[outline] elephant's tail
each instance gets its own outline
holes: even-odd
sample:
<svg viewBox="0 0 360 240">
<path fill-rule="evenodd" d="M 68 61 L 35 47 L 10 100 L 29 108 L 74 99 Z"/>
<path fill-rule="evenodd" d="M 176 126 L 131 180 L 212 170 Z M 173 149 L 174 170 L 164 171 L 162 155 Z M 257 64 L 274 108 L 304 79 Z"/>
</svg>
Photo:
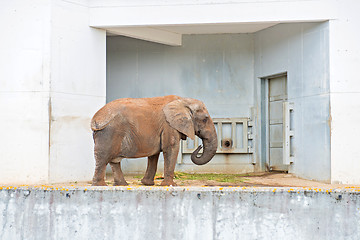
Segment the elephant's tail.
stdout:
<svg viewBox="0 0 360 240">
<path fill-rule="evenodd" d="M 101 121 L 94 120 L 94 117 L 91 122 L 91 129 L 94 131 L 99 131 L 105 128 L 110 122 L 110 121 L 105 122 Z"/>
<path fill-rule="evenodd" d="M 117 106 L 112 102 L 111 102 L 107 104 L 98 111 L 96 112 L 91 121 L 91 129 L 94 131 L 99 131 L 103 129 L 108 125 L 109 125 L 112 120 L 119 112 L 117 111 L 118 106 Z"/>
</svg>

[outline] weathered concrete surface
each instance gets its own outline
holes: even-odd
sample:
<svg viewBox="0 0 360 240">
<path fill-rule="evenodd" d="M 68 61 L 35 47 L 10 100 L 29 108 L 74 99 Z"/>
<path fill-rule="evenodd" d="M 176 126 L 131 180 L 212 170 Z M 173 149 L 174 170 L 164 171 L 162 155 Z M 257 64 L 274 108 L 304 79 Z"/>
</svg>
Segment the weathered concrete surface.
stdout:
<svg viewBox="0 0 360 240">
<path fill-rule="evenodd" d="M 104 187 L 59 188 L 43 186 L 34 188 L 23 187 L 19 188 L 9 187 L 0 187 L 0 239 L 146 239 L 303 239 L 360 239 L 360 188 L 353 188 L 328 190 L 300 188 L 251 188 L 167 187 Z"/>
</svg>

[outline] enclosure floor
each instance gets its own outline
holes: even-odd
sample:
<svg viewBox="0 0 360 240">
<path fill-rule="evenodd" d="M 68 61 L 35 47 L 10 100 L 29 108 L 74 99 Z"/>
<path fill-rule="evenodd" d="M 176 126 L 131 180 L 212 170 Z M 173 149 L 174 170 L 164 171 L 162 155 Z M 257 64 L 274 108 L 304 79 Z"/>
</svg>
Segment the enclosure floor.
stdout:
<svg viewBox="0 0 360 240">
<path fill-rule="evenodd" d="M 345 188 L 355 188 L 359 189 L 360 185 L 340 184 L 331 184 L 315 181 L 307 180 L 296 177 L 291 174 L 281 173 L 268 173 L 254 173 L 246 175 L 241 175 L 241 182 L 235 182 L 237 183 L 212 180 L 197 180 L 175 179 L 175 183 L 179 186 L 184 187 L 255 187 L 293 187 L 316 188 L 326 189 Z M 69 182 L 67 183 L 62 183 L 46 184 L 46 186 L 58 188 L 63 187 L 91 187 L 91 182 Z M 124 176 L 130 187 L 136 187 L 143 186 L 140 181 L 142 176 Z M 45 186 L 40 184 L 36 185 L 18 185 L 14 184 L 10 185 L 5 185 L 0 183 L 0 188 L 28 186 L 30 187 Z M 107 174 L 106 181 L 109 186 L 113 186 L 113 177 Z M 162 178 L 157 176 L 155 179 L 155 187 L 160 185 Z"/>
<path fill-rule="evenodd" d="M 179 186 L 201 186 L 205 187 L 209 186 L 234 187 L 295 187 L 318 188 L 344 188 L 353 187 L 360 188 L 360 185 L 340 184 L 332 184 L 298 178 L 291 174 L 271 172 L 272 173 L 267 172 L 265 173 L 254 173 L 244 176 L 242 182 L 235 183 L 227 182 L 221 182 L 213 180 L 191 180 L 175 179 L 176 184 Z M 126 179 L 130 186 L 133 185 L 137 186 L 142 184 L 140 183 L 140 179 L 133 176 L 125 176 Z M 112 186 L 113 180 L 112 176 L 107 176 L 108 184 Z M 162 179 L 155 179 L 155 185 L 160 185 Z"/>
</svg>

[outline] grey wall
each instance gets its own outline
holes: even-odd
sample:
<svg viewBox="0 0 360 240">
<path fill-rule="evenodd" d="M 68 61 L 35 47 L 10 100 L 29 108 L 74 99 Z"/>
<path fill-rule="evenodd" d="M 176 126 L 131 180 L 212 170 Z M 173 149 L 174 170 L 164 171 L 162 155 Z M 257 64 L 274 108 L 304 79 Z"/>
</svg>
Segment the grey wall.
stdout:
<svg viewBox="0 0 360 240">
<path fill-rule="evenodd" d="M 255 81 L 256 87 L 255 96 L 257 103 L 257 108 L 260 109 L 260 78 L 283 72 L 287 72 L 288 78 L 288 97 L 290 102 L 294 102 L 294 110 L 293 118 L 295 134 L 294 143 L 295 162 L 290 170 L 297 175 L 305 178 L 326 181 L 330 181 L 330 129 L 329 124 L 330 118 L 329 79 L 329 42 L 328 37 L 329 31 L 327 22 L 323 23 L 281 24 L 259 32 L 255 34 Z M 260 141 L 257 141 L 258 147 L 258 155 L 261 149 Z M 257 123 L 257 129 L 262 131 L 259 120 Z"/>
<path fill-rule="evenodd" d="M 123 37 L 107 37 L 107 101 L 125 97 L 149 97 L 173 94 L 202 100 L 207 107 L 212 117 L 251 117 L 251 109 L 254 104 L 254 82 L 254 39 L 252 34 L 221 34 L 217 35 L 183 35 L 183 45 L 179 47 L 174 47 Z M 230 155 L 226 156 L 219 154 L 208 164 L 200 167 L 191 163 L 188 155 L 184 157 L 184 164 L 177 166 L 177 170 L 215 172 L 247 172 L 253 170 L 251 155 L 245 154 Z M 124 172 L 141 172 L 145 170 L 145 160 L 123 160 Z"/>
<path fill-rule="evenodd" d="M 200 99 L 205 103 L 212 117 L 227 117 L 250 116 L 250 109 L 254 101 L 253 95 L 254 47 L 253 34 L 224 34 L 220 35 L 184 35 L 182 47 L 174 47 L 123 37 L 107 37 L 107 102 L 122 97 L 152 97 L 172 94 Z"/>
</svg>

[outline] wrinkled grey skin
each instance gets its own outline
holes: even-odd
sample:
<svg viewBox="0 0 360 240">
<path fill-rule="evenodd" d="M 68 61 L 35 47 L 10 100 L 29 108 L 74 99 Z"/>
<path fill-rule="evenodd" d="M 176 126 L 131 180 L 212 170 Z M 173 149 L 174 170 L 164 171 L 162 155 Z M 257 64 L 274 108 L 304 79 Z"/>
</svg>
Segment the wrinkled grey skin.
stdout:
<svg viewBox="0 0 360 240">
<path fill-rule="evenodd" d="M 104 178 L 107 164 L 110 163 L 114 176 L 114 185 L 127 185 L 122 172 L 120 162 L 122 158 L 131 158 L 148 157 L 148 164 L 144 178 L 140 181 L 145 185 L 154 185 L 154 179 L 157 168 L 159 153 L 163 151 L 164 159 L 164 179 L 161 184 L 165 186 L 170 185 L 176 185 L 173 180 L 174 176 L 174 171 L 179 149 L 180 139 L 186 139 L 187 136 L 194 140 L 195 134 L 202 139 L 204 146 L 204 151 L 202 155 L 198 157 L 197 155 L 201 147 L 198 148 L 191 156 L 192 161 L 198 165 L 203 165 L 210 161 L 216 152 L 217 146 L 217 136 L 213 122 L 204 104 L 199 100 L 171 95 L 162 97 L 133 99 L 129 98 L 115 100 L 107 104 L 96 113 L 93 118 L 91 124 L 95 146 L 94 147 L 94 153 L 96 161 L 96 166 L 93 181 L 93 186 L 106 185 Z"/>
</svg>

